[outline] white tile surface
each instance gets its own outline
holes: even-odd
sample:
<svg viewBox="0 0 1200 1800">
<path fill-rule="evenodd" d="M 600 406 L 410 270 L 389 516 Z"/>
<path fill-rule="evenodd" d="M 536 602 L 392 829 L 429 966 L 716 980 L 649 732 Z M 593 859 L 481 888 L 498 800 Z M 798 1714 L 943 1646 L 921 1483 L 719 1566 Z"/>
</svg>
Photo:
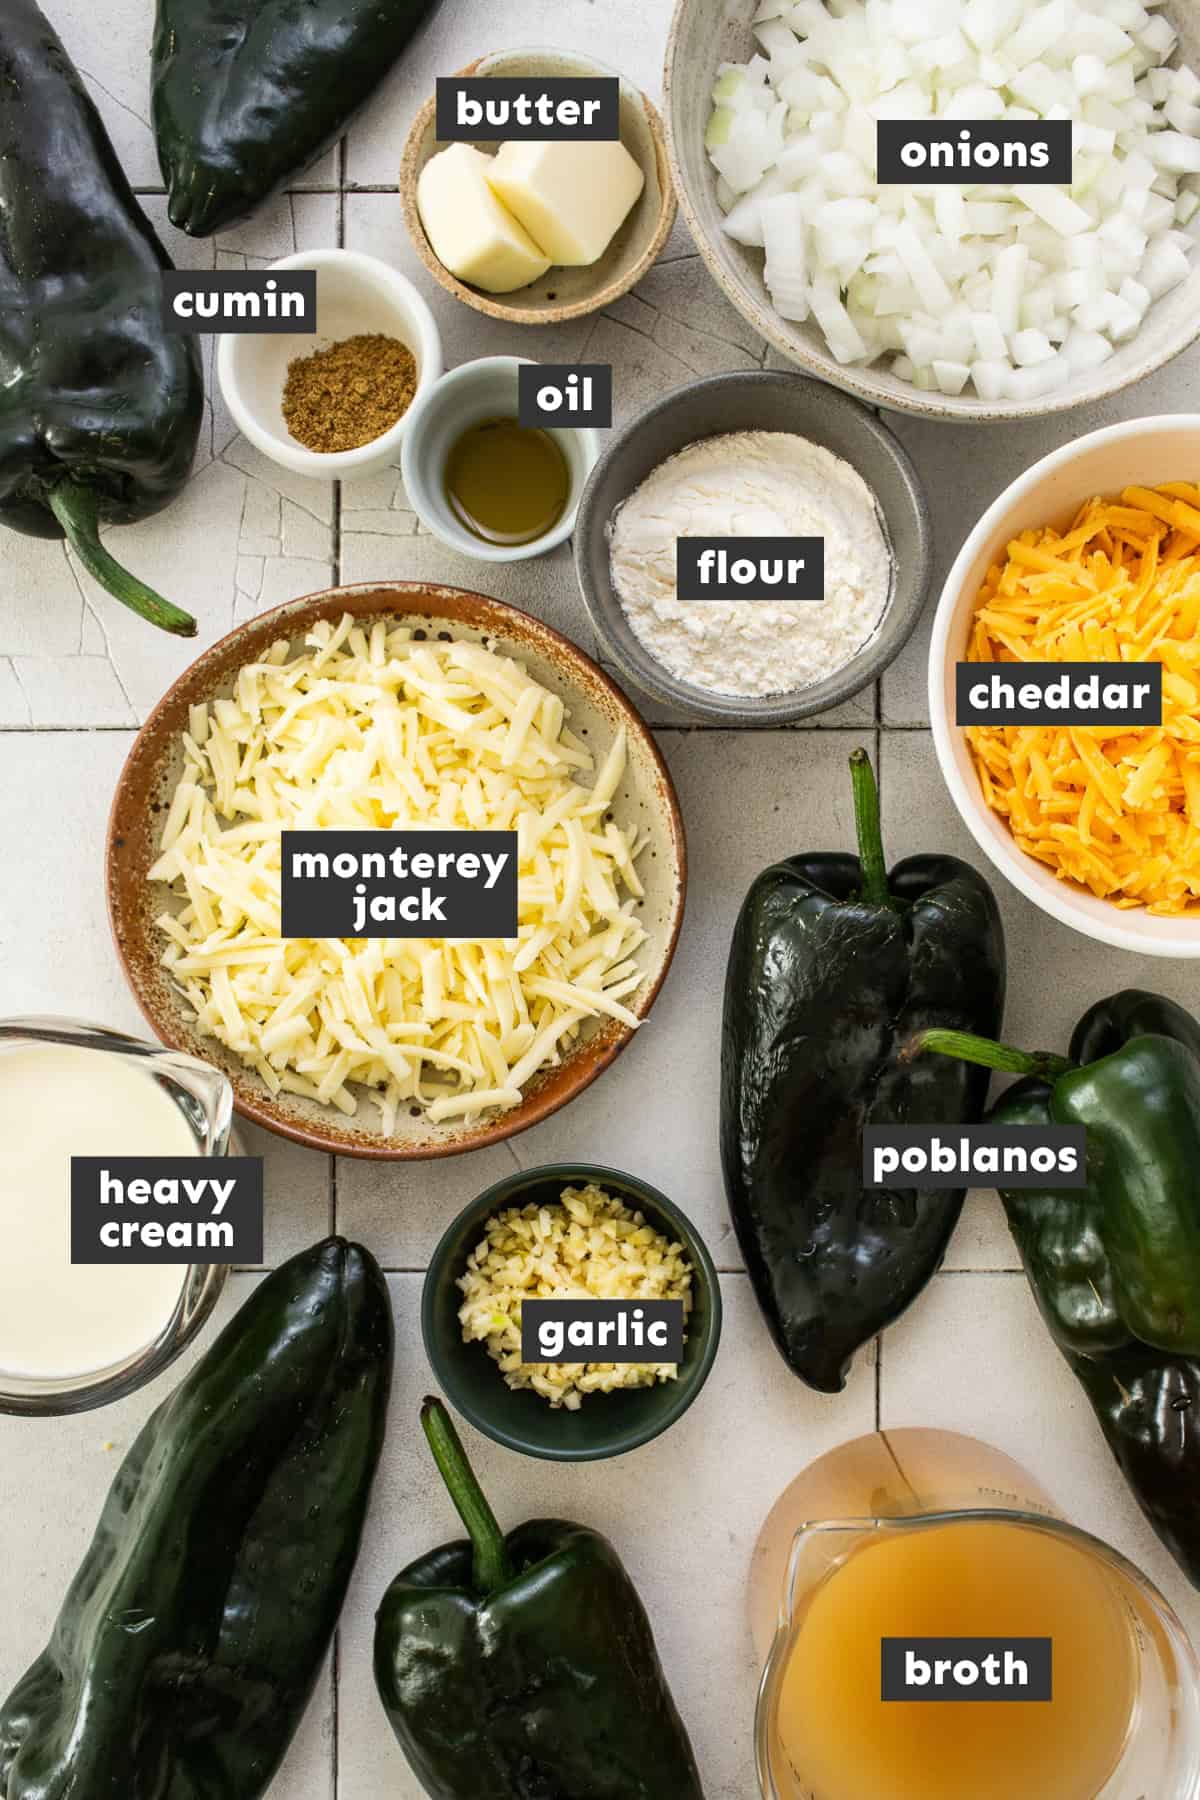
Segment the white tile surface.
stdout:
<svg viewBox="0 0 1200 1800">
<path fill-rule="evenodd" d="M 335 1785 L 334 1692 L 325 1678 L 271 1800 L 418 1800 L 376 1701 L 368 1663 L 373 1613 L 387 1581 L 406 1560 L 456 1531 L 417 1430 L 416 1407 L 430 1380 L 416 1323 L 421 1271 L 436 1239 L 462 1203 L 518 1165 L 567 1156 L 621 1162 L 669 1191 L 699 1222 L 724 1273 L 725 1340 L 708 1388 L 688 1417 L 662 1441 L 600 1470 L 532 1465 L 466 1434 L 503 1521 L 557 1509 L 602 1527 L 617 1541 L 643 1591 L 713 1800 L 751 1800 L 749 1736 L 755 1675 L 742 1612 L 748 1550 L 768 1504 L 804 1461 L 875 1423 L 876 1369 L 864 1353 L 844 1396 L 819 1398 L 788 1377 L 756 1314 L 724 1208 L 715 1133 L 721 988 L 730 928 L 748 882 L 764 863 L 803 847 L 850 846 L 847 751 L 881 734 L 886 839 L 891 860 L 926 847 L 975 854 L 940 783 L 924 723 L 926 618 L 911 647 L 874 690 L 802 730 L 758 735 L 687 730 L 670 710 L 647 701 L 681 794 L 692 856 L 689 910 L 675 968 L 649 1024 L 611 1070 L 566 1112 L 494 1151 L 419 1167 L 337 1163 L 249 1129 L 244 1146 L 266 1158 L 269 1264 L 336 1226 L 367 1243 L 392 1271 L 400 1348 L 392 1425 L 368 1535 L 341 1631 Z M 592 652 L 597 649 L 566 548 L 536 563 L 491 570 L 450 554 L 417 527 L 396 468 L 333 492 L 278 470 L 239 438 L 212 381 L 212 342 L 204 342 L 209 404 L 195 476 L 184 498 L 158 518 L 119 534 L 113 548 L 200 618 L 199 643 L 186 647 L 148 631 L 82 577 L 59 545 L 7 535 L 0 542 L 0 800 L 9 858 L 0 890 L 0 1015 L 49 1009 L 140 1028 L 107 935 L 101 880 L 106 807 L 135 726 L 199 648 L 243 618 L 329 581 L 428 578 L 486 589 L 550 621 Z M 441 328 L 448 365 L 496 352 L 613 362 L 618 422 L 697 374 L 778 364 L 709 280 L 681 222 L 649 277 L 604 316 L 533 334 L 459 307 L 427 274 L 409 244 L 394 186 L 407 125 L 439 76 L 504 43 L 586 45 L 657 95 L 670 1 L 510 0 L 499 23 L 470 0 L 446 3 L 335 153 L 331 152 L 248 223 L 201 243 L 170 229 L 161 192 L 143 202 L 177 262 L 194 268 L 256 266 L 293 249 L 342 242 L 392 261 L 425 292 Z M 1200 1631 L 1200 1606 L 1139 1517 L 1076 1387 L 1038 1322 L 995 1196 L 969 1195 L 943 1274 L 884 1341 L 878 1396 L 887 1425 L 934 1423 L 979 1433 L 1030 1463 L 1070 1513 L 1142 1562 Z M 9 1626 L 0 1663 L 2 1691 L 37 1651 L 92 1527 L 117 1457 L 172 1378 L 110 1412 L 57 1424 L 0 1421 L 0 1501 L 7 1528 L 0 1597 Z M 971 430 L 888 418 L 916 460 L 935 518 L 937 588 L 967 528 L 1007 481 L 1050 448 L 1111 419 L 1200 406 L 1200 347 L 1110 405 L 1031 426 Z M 1153 985 L 1200 1009 L 1200 971 L 1093 949 L 1003 888 L 1011 970 L 1007 1033 L 1017 1042 L 1057 1045 L 1090 1000 L 1123 984 Z M 136 186 L 162 188 L 146 116 L 150 0 L 45 1 L 82 68 Z M 236 1274 L 223 1307 L 226 1313 L 253 1277 Z"/>
<path fill-rule="evenodd" d="M 710 1380 L 692 1408 L 667 1436 L 603 1467 L 523 1463 L 465 1427 L 463 1440 L 504 1528 L 530 1516 L 568 1517 L 602 1530 L 615 1543 L 647 1602 L 661 1655 L 697 1750 L 708 1800 L 751 1800 L 751 1697 L 757 1680 L 743 1600 L 750 1553 L 762 1519 L 796 1468 L 842 1439 L 873 1428 L 875 1375 L 865 1355 L 837 1404 L 799 1387 L 774 1354 L 742 1276 L 722 1280 L 725 1315 L 721 1347 Z M 462 1534 L 438 1485 L 416 1418 L 428 1377 L 417 1326 L 419 1278 L 393 1277 L 398 1332 L 397 1369 L 389 1435 L 366 1542 L 355 1576 L 341 1635 L 339 1729 L 339 1800 L 420 1800 L 421 1791 L 396 1748 L 369 1674 L 374 1611 L 394 1574 L 433 1545 Z"/>
</svg>

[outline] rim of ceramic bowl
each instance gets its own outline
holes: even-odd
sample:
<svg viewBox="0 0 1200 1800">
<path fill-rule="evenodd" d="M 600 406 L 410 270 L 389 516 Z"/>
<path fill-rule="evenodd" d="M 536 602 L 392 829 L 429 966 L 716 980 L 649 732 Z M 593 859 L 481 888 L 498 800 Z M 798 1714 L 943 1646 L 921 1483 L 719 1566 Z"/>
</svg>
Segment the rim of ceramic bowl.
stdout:
<svg viewBox="0 0 1200 1800">
<path fill-rule="evenodd" d="M 424 1162 L 491 1146 L 538 1124 L 571 1102 L 606 1070 L 636 1034 L 633 1028 L 617 1020 L 603 1021 L 554 1068 L 537 1077 L 520 1106 L 439 1140 L 412 1143 L 349 1129 L 330 1106 L 316 1124 L 277 1105 L 257 1076 L 221 1047 L 219 1057 L 207 1039 L 208 1055 L 184 1031 L 177 994 L 169 1007 L 157 992 L 160 949 L 153 941 L 141 862 L 152 862 L 149 804 L 169 746 L 186 721 L 188 704 L 211 696 L 248 657 L 248 644 L 282 635 L 292 640 L 317 619 L 351 612 L 360 617 L 428 617 L 446 620 L 520 644 L 552 661 L 562 683 L 596 695 L 637 741 L 651 773 L 667 829 L 661 850 L 673 885 L 658 963 L 628 1003 L 641 1022 L 649 1015 L 673 962 L 685 911 L 688 865 L 683 817 L 673 779 L 651 731 L 632 702 L 593 659 L 553 627 L 507 603 L 475 591 L 427 581 L 380 581 L 328 588 L 287 602 L 244 622 L 203 650 L 159 699 L 138 732 L 118 777 L 108 820 L 105 853 L 105 889 L 110 927 L 121 969 L 144 1018 L 164 1044 L 217 1066 L 233 1088 L 235 1113 L 307 1148 L 379 1162 Z"/>
<path fill-rule="evenodd" d="M 888 425 L 859 400 L 795 369 L 721 372 L 670 390 L 611 436 L 590 475 L 579 504 L 573 548 L 577 577 L 587 611 L 608 655 L 627 679 L 656 699 L 705 720 L 737 728 L 778 727 L 820 715 L 852 698 L 873 682 L 897 659 L 916 629 L 927 603 L 932 565 L 932 521 L 925 493 L 913 459 Z M 696 396 L 758 386 L 811 391 L 825 405 L 841 409 L 895 466 L 911 510 L 919 547 L 915 568 L 911 557 L 905 569 L 915 576 L 901 611 L 895 612 L 900 572 L 890 521 L 866 474 L 847 456 L 843 455 L 872 491 L 892 558 L 892 589 L 876 631 L 846 665 L 808 687 L 760 697 L 717 693 L 678 680 L 641 643 L 627 622 L 610 578 L 597 572 L 589 553 L 600 486 L 638 435 L 660 418 L 692 402 Z M 797 421 L 796 435 L 803 435 L 803 422 Z"/>
<path fill-rule="evenodd" d="M 882 387 L 866 367 L 860 375 L 853 365 L 841 364 L 829 353 L 807 347 L 788 334 L 765 293 L 759 298 L 729 271 L 717 251 L 688 188 L 676 128 L 676 66 L 680 59 L 685 20 L 695 0 L 676 0 L 667 39 L 663 78 L 663 116 L 667 155 L 680 209 L 702 260 L 721 290 L 742 317 L 792 365 L 870 405 L 935 421 L 969 425 L 1043 418 L 1101 402 L 1149 376 L 1183 352 L 1200 334 L 1200 305 L 1192 310 L 1190 326 L 1180 340 L 1144 356 L 1143 362 L 1116 381 L 1095 379 L 1086 392 L 1066 397 L 1052 393 L 1033 400 L 988 402 L 973 396 L 927 393 L 906 383 L 900 391 Z M 746 19 L 748 29 L 754 10 L 747 4 Z"/>
<path fill-rule="evenodd" d="M 337 267 L 356 268 L 380 282 L 408 309 L 416 323 L 417 348 L 421 365 L 413 398 L 405 412 L 385 432 L 352 450 L 318 453 L 269 429 L 245 402 L 232 365 L 242 334 L 218 333 L 216 348 L 216 365 L 219 388 L 239 429 L 262 453 L 293 472 L 330 481 L 352 475 L 365 464 L 386 461 L 403 445 L 412 411 L 420 399 L 444 374 L 444 357 L 440 331 L 427 301 L 410 279 L 382 259 L 364 253 L 334 246 L 321 249 L 292 253 L 271 263 L 265 273 L 275 270 Z"/>
<path fill-rule="evenodd" d="M 1153 937 L 1121 922 L 1128 914 L 1051 876 L 1047 887 L 1034 878 L 1035 866 L 1011 839 L 991 835 L 983 822 L 995 817 L 986 806 L 976 780 L 974 788 L 964 777 L 955 749 L 960 727 L 952 723 L 944 674 L 949 637 L 971 596 L 965 586 L 968 573 L 1014 504 L 1040 487 L 1051 474 L 1070 468 L 1085 452 L 1105 443 L 1135 440 L 1153 426 L 1194 432 L 1200 442 L 1200 413 L 1148 415 L 1101 428 L 1057 448 L 1030 466 L 998 495 L 969 533 L 947 576 L 934 613 L 928 664 L 928 697 L 930 724 L 938 763 L 955 806 L 967 829 L 994 868 L 1040 910 L 1092 941 L 1147 956 L 1200 958 L 1200 920 L 1153 919 Z M 1079 903 L 1088 899 L 1108 907 L 1112 915 L 1086 913 Z M 1089 495 L 1081 492 L 1073 504 L 1081 504 Z M 1146 920 L 1151 916 L 1140 911 L 1135 917 Z"/>
<path fill-rule="evenodd" d="M 456 71 L 457 78 L 471 78 L 487 65 L 501 60 L 540 56 L 565 58 L 590 68 L 596 75 L 617 78 L 623 96 L 641 103 L 652 143 L 660 197 L 660 210 L 654 233 L 641 256 L 627 270 L 590 296 L 533 314 L 467 285 L 454 276 L 435 255 L 420 217 L 416 198 L 418 177 L 423 166 L 423 147 L 426 133 L 436 113 L 436 93 L 425 102 L 414 119 L 402 153 L 399 178 L 401 204 L 410 239 L 423 264 L 445 290 L 476 311 L 493 318 L 528 327 L 562 323 L 601 311 L 629 291 L 652 267 L 670 235 L 677 213 L 677 197 L 663 120 L 647 94 L 609 65 L 573 50 L 547 46 L 518 46 L 511 50 L 487 52 Z"/>
<path fill-rule="evenodd" d="M 502 354 L 474 359 L 446 371 L 417 394 L 404 420 L 412 425 L 401 446 L 401 471 L 408 502 L 427 530 L 446 546 L 471 559 L 485 563 L 511 563 L 536 559 L 562 544 L 571 536 L 590 476 L 601 455 L 600 433 L 594 428 L 565 422 L 544 429 L 571 433 L 580 443 L 584 467 L 575 500 L 549 531 L 525 543 L 510 545 L 492 544 L 472 536 L 464 527 L 452 535 L 422 502 L 420 488 L 423 478 L 416 470 L 430 416 L 446 395 L 458 388 L 468 389 L 487 370 L 539 366 L 537 358 Z"/>
<path fill-rule="evenodd" d="M 477 1195 L 456 1213 L 438 1240 L 423 1279 L 421 1302 L 422 1341 L 432 1370 L 456 1411 L 489 1439 L 519 1453 L 539 1460 L 574 1463 L 614 1459 L 655 1440 L 679 1420 L 703 1390 L 716 1359 L 723 1328 L 723 1304 L 719 1274 L 702 1233 L 680 1206 L 650 1182 L 616 1166 L 560 1160 L 515 1170 Z M 518 1205 L 521 1192 L 545 1181 L 619 1186 L 629 1189 L 669 1223 L 679 1238 L 708 1299 L 709 1317 L 701 1355 L 689 1371 L 686 1384 L 676 1382 L 662 1409 L 641 1428 L 617 1432 L 586 1445 L 557 1449 L 533 1444 L 519 1433 L 496 1424 L 459 1383 L 441 1356 L 436 1330 L 434 1280 L 455 1258 L 457 1241 L 505 1205 Z M 477 1344 L 481 1356 L 487 1356 L 486 1346 Z M 469 1245 L 459 1252 L 465 1259 Z M 497 1383 L 503 1379 L 497 1367 Z"/>
</svg>

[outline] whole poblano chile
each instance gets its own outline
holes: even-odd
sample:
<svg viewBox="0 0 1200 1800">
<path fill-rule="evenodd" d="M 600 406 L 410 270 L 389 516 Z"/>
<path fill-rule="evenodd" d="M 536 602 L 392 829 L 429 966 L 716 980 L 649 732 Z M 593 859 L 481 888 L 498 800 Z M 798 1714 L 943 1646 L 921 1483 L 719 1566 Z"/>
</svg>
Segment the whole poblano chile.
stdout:
<svg viewBox="0 0 1200 1800">
<path fill-rule="evenodd" d="M 22 1800 L 259 1800 L 274 1778 L 317 1681 L 352 1573 L 384 1433 L 393 1355 L 391 1301 L 381 1270 L 362 1247 L 329 1238 L 267 1276 L 175 1392 L 150 1417 L 116 1475 L 90 1548 L 72 1582 L 46 1648 L 0 1707 L 0 1797 Z"/>
<path fill-rule="evenodd" d="M 503 1535 L 441 1401 L 426 1399 L 421 1421 L 446 1487 L 471 1537 L 440 1546 L 402 1570 L 387 1591 L 376 1620 L 375 1669 L 379 1693 L 392 1727 L 424 1791 L 435 1800 L 704 1800 L 688 1736 L 660 1666 L 648 1617 L 631 1580 L 609 1541 L 588 1527 L 559 1520 L 532 1520 Z"/>
<path fill-rule="evenodd" d="M 918 1039 L 912 1052 L 977 1056 L 987 1067 L 1021 1076 L 991 1109 L 994 1122 L 1034 1127 L 1082 1122 L 1087 1128 L 1088 1184 L 1082 1190 L 1000 1189 L 1006 1215 L 1039 1309 L 1057 1345 L 1088 1396 L 1110 1448 L 1147 1519 L 1195 1587 L 1200 1578 L 1200 1023 L 1173 1001 L 1139 990 L 1126 990 L 1089 1008 L 1075 1029 L 1066 1058 L 932 1033 Z"/>
<path fill-rule="evenodd" d="M 735 928 L 726 981 L 722 1045 L 721 1152 L 730 1211 L 760 1306 L 788 1366 L 811 1386 L 830 1393 L 843 1388 L 854 1352 L 903 1312 L 938 1269 L 961 1208 L 964 1189 L 868 1188 L 863 1179 L 863 1132 L 867 1126 L 945 1125 L 977 1121 L 986 1098 L 987 1072 L 936 1058 L 907 1064 L 900 1053 L 915 1031 L 936 1024 L 978 1032 L 998 1030 L 1005 997 L 1005 955 L 1001 920 L 990 887 L 972 867 L 951 856 L 910 856 L 887 873 L 882 849 L 877 790 L 865 750 L 850 758 L 860 854 L 804 853 L 767 867 L 751 886 Z"/>
<path fill-rule="evenodd" d="M 151 112 L 172 224 L 191 234 L 203 237 L 246 217 L 289 176 L 304 168 L 339 136 L 354 112 L 369 98 L 437 4 L 437 0 L 158 0 L 152 53 Z"/>
<path fill-rule="evenodd" d="M 100 541 L 100 526 L 134 523 L 162 509 L 182 490 L 193 462 L 203 411 L 202 371 L 195 340 L 165 331 L 162 321 L 162 271 L 171 264 L 131 191 L 100 119 L 56 32 L 31 0 L 0 0 L 0 523 L 31 536 L 67 538 L 87 571 L 114 597 L 154 624 L 183 637 L 195 634 L 195 621 L 122 567 Z"/>
</svg>

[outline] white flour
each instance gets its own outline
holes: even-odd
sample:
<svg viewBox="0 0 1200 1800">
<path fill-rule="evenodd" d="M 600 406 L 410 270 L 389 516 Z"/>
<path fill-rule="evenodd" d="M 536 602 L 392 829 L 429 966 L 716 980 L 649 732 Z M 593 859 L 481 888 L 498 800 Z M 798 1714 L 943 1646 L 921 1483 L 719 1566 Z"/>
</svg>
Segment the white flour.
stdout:
<svg viewBox="0 0 1200 1800">
<path fill-rule="evenodd" d="M 810 686 L 844 666 L 876 631 L 891 592 L 892 560 L 871 489 L 848 463 L 802 437 L 789 433 L 742 432 L 697 441 L 658 466 L 614 514 L 610 527 L 612 580 L 633 630 L 648 650 L 677 679 L 715 692 L 760 697 Z M 680 537 L 819 536 L 825 539 L 825 601 L 681 601 L 675 596 L 676 539 Z"/>
</svg>

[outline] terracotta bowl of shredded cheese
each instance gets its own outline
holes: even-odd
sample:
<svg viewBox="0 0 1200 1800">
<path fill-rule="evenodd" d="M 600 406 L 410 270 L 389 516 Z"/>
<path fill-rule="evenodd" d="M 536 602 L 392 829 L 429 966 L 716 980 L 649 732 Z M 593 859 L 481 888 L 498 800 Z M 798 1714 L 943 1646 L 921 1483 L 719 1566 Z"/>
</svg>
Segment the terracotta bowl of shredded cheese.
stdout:
<svg viewBox="0 0 1200 1800">
<path fill-rule="evenodd" d="M 687 853 L 673 784 L 649 732 L 623 694 L 588 657 L 550 627 L 496 600 L 452 587 L 396 582 L 336 589 L 294 601 L 250 621 L 204 652 L 157 706 L 136 740 L 115 793 L 107 847 L 107 895 L 117 949 L 142 1011 L 164 1042 L 214 1063 L 229 1076 L 241 1115 L 317 1150 L 382 1159 L 431 1158 L 492 1144 L 545 1118 L 585 1088 L 616 1056 L 648 1014 L 671 961 L 684 909 Z M 517 830 L 520 850 L 516 940 L 282 938 L 279 917 L 281 828 Z"/>
<path fill-rule="evenodd" d="M 1097 941 L 1149 955 L 1200 957 L 1200 414 L 1130 421 L 1086 436 L 1035 464 L 994 503 L 967 539 L 946 583 L 935 620 L 929 670 L 931 722 L 939 761 L 958 809 L 979 845 L 1014 886 L 1049 914 Z M 1161 725 L 957 726 L 955 714 L 956 664 L 1002 664 L 1018 672 L 1023 661 L 1162 665 Z"/>
</svg>

